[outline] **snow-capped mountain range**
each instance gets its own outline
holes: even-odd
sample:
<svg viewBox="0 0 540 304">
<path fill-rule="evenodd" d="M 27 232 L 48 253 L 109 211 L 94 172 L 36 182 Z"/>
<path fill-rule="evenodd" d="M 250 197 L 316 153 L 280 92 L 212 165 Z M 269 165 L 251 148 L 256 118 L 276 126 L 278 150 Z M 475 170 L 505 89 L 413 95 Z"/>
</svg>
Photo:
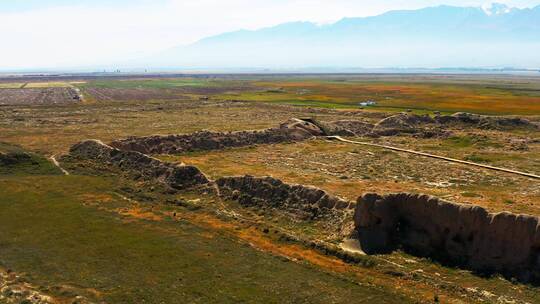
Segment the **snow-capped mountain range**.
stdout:
<svg viewBox="0 0 540 304">
<path fill-rule="evenodd" d="M 440 6 L 414 10 L 391 11 L 374 17 L 345 18 L 332 24 L 320 25 L 309 22 L 291 22 L 253 31 L 241 30 L 206 38 L 188 46 L 181 46 L 163 52 L 154 57 L 147 58 L 139 63 L 150 66 L 195 67 L 266 67 L 270 68 L 283 67 L 455 67 L 540 67 L 540 7 L 519 9 L 496 3 L 486 7 L 468 7 Z"/>
</svg>

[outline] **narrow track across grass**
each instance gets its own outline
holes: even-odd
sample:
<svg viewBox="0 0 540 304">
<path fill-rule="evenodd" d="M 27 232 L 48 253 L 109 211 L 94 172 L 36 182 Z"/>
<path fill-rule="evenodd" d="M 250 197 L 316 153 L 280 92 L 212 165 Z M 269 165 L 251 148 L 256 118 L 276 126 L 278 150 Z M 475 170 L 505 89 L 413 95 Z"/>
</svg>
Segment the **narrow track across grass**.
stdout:
<svg viewBox="0 0 540 304">
<path fill-rule="evenodd" d="M 363 142 L 348 140 L 343 138 L 339 136 L 327 136 L 326 138 L 333 140 L 360 145 L 376 147 L 387 149 L 395 151 L 408 153 L 432 158 L 444 160 L 450 162 L 468 165 L 488 169 L 503 172 L 519 175 L 535 179 L 540 179 L 540 176 L 535 174 L 524 172 L 514 170 L 505 168 L 498 167 L 467 161 L 432 154 L 406 149 L 391 146 L 383 145 L 367 142 Z"/>
</svg>

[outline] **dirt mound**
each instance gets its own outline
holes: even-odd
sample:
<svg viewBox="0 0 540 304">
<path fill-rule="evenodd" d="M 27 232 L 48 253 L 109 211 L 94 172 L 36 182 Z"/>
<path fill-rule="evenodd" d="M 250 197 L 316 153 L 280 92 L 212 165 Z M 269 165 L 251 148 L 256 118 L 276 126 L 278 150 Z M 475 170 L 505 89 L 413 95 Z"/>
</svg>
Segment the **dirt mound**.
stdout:
<svg viewBox="0 0 540 304">
<path fill-rule="evenodd" d="M 436 122 L 430 116 L 426 115 L 420 115 L 405 113 L 399 113 L 401 114 L 394 115 L 381 120 L 374 126 L 381 128 L 406 128 L 415 127 L 423 124 Z"/>
<path fill-rule="evenodd" d="M 505 130 L 519 128 L 529 128 L 538 129 L 538 126 L 532 123 L 528 120 L 521 118 L 496 117 L 495 117 L 484 117 L 479 121 L 478 127 L 482 129 Z"/>
<path fill-rule="evenodd" d="M 34 175 L 54 175 L 61 174 L 60 170 L 44 157 L 40 155 L 30 152 L 24 150 L 20 147 L 0 142 L 0 175 L 11 175 L 15 174 Z"/>
<path fill-rule="evenodd" d="M 425 138 L 438 137 L 446 137 L 450 135 L 449 131 L 444 129 L 451 127 L 473 127 L 481 129 L 502 130 L 506 130 L 520 128 L 531 128 L 538 129 L 537 125 L 525 119 L 516 117 L 509 117 L 487 116 L 460 112 L 452 115 L 437 115 L 433 118 L 427 115 L 420 115 L 409 113 L 401 113 L 383 119 L 374 126 L 369 135 L 376 136 L 392 136 L 400 134 L 414 134 L 417 136 Z"/>
<path fill-rule="evenodd" d="M 373 129 L 374 125 L 366 122 L 355 120 L 340 120 L 329 123 L 331 130 L 328 135 L 347 136 L 361 136 L 368 133 Z"/>
<path fill-rule="evenodd" d="M 204 174 L 195 167 L 191 166 L 177 165 L 170 163 L 164 162 L 137 152 L 129 151 L 122 151 L 106 145 L 99 141 L 95 140 L 87 140 L 73 146 L 70 150 L 69 156 L 79 159 L 91 161 L 99 167 L 106 169 L 111 166 L 121 170 L 136 178 L 153 181 L 157 181 L 171 188 L 179 190 L 202 184 L 207 184 L 209 181 Z"/>
<path fill-rule="evenodd" d="M 320 189 L 314 187 L 299 185 L 291 185 L 270 177 L 238 176 L 240 177 L 224 177 L 217 180 L 216 183 L 219 189 L 220 195 L 234 200 L 238 200 L 243 206 L 256 206 L 263 209 L 269 208 L 286 211 L 294 217 L 303 220 L 313 220 L 324 219 L 335 227 L 341 227 L 342 223 L 347 218 L 345 215 L 351 216 L 355 204 L 353 203 L 331 195 Z"/>
<path fill-rule="evenodd" d="M 406 113 L 401 113 L 383 119 L 376 124 L 372 130 L 372 133 L 381 136 L 390 136 L 395 135 L 401 133 L 417 133 L 419 130 L 419 128 L 427 124 L 433 124 L 435 121 L 430 116 L 426 115 L 418 115 Z"/>
<path fill-rule="evenodd" d="M 110 146 L 126 151 L 135 151 L 146 154 L 178 154 L 191 151 L 225 149 L 223 148 L 248 146 L 258 144 L 266 144 L 299 141 L 325 134 L 320 128 L 309 122 L 296 119 L 292 119 L 275 128 L 253 131 L 225 132 L 214 132 L 204 131 L 191 134 L 181 135 L 158 136 L 142 137 L 133 137 L 126 139 L 112 142 Z"/>
<path fill-rule="evenodd" d="M 32 156 L 27 153 L 22 152 L 18 153 L 13 152 L 3 153 L 5 152 L 0 152 L 0 165 L 4 166 L 8 166 L 15 165 L 26 162 L 31 162 L 32 160 Z"/>
<path fill-rule="evenodd" d="M 517 117 L 488 116 L 486 116 L 461 112 L 459 112 L 449 116 L 438 116 L 435 118 L 437 122 L 444 125 L 455 124 L 461 124 L 472 125 L 481 129 L 504 130 L 519 128 L 531 128 L 538 129 L 537 125 L 526 119 Z"/>
<path fill-rule="evenodd" d="M 496 272 L 530 282 L 540 282 L 540 237 L 539 218 L 530 216 L 507 213 L 492 214 L 480 207 L 453 203 L 429 196 L 402 193 L 382 196 L 375 194 L 367 194 L 359 198 L 354 217 L 354 222 L 364 251 L 368 253 L 380 253 L 389 252 L 400 247 L 416 255 L 434 257 L 446 262 L 459 265 L 481 272 Z"/>
</svg>

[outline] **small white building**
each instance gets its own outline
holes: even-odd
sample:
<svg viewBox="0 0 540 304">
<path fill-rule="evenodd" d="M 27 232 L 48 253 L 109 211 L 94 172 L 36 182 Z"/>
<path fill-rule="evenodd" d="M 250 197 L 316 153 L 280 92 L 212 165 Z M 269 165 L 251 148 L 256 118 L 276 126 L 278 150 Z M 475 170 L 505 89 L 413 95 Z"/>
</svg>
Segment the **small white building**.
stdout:
<svg viewBox="0 0 540 304">
<path fill-rule="evenodd" d="M 376 105 L 376 102 L 372 100 L 367 100 L 369 101 L 360 102 L 359 105 L 362 106 L 369 106 Z"/>
</svg>

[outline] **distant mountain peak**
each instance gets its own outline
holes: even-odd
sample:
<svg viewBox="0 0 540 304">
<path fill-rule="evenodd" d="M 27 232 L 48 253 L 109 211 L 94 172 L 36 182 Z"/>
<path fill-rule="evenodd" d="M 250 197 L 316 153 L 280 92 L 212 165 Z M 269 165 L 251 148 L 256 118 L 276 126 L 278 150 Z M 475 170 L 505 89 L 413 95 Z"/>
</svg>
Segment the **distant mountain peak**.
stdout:
<svg viewBox="0 0 540 304">
<path fill-rule="evenodd" d="M 255 30 L 230 32 L 205 38 L 189 46 L 174 48 L 150 59 L 162 66 L 172 65 L 198 67 L 318 67 L 322 66 L 403 67 L 438 67 L 442 66 L 477 67 L 494 67 L 509 66 L 534 68 L 540 66 L 540 34 L 540 6 L 533 8 L 514 8 L 495 2 L 488 7 L 433 6 L 415 10 L 399 10 L 368 17 L 348 17 L 334 23 L 322 25 L 311 22 L 289 22 Z"/>
<path fill-rule="evenodd" d="M 484 12 L 489 16 L 495 16 L 507 14 L 512 12 L 516 10 L 516 8 L 514 8 L 510 7 L 505 4 L 501 3 L 493 3 L 491 4 L 483 7 Z"/>
</svg>

